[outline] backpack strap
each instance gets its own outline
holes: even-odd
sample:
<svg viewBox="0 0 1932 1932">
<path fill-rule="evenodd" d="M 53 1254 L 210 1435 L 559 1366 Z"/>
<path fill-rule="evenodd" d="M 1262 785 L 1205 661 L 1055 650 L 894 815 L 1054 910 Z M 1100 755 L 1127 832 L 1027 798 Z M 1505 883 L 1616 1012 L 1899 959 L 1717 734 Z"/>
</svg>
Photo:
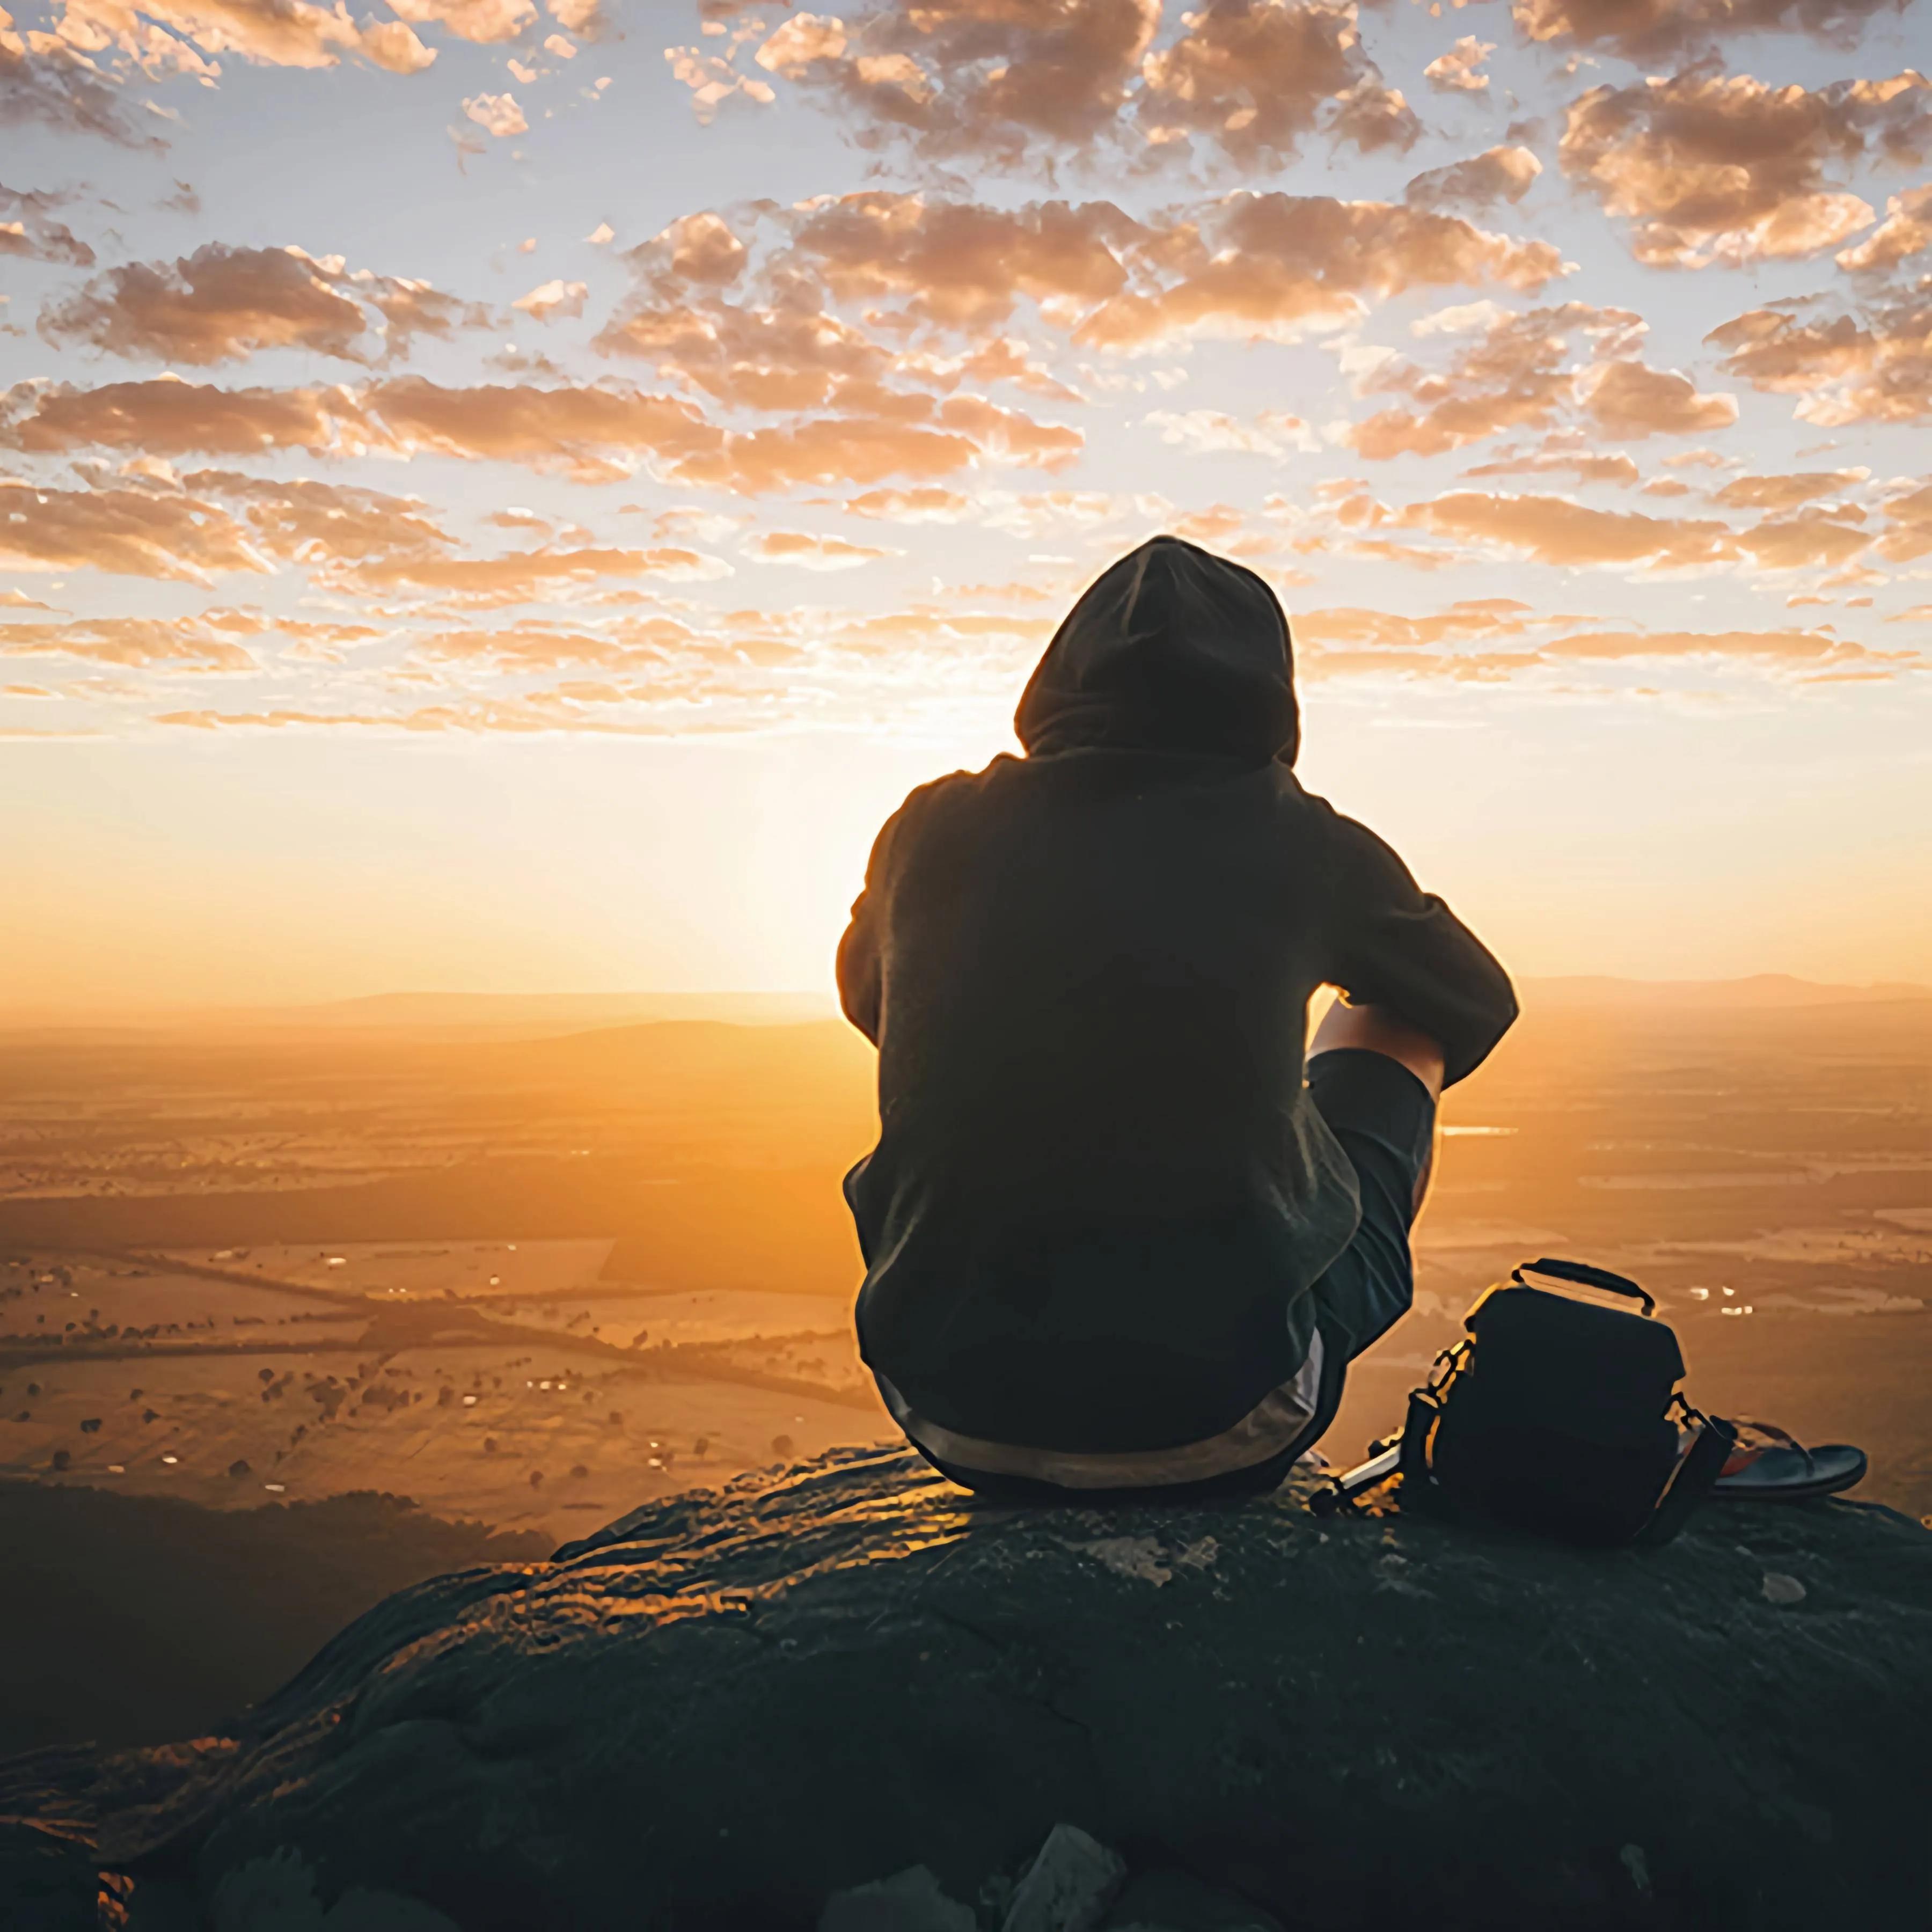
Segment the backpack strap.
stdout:
<svg viewBox="0 0 1932 1932">
<path fill-rule="evenodd" d="M 1633 1540 L 1636 1547 L 1656 1547 L 1672 1540 L 1682 1527 L 1696 1504 L 1709 1494 L 1736 1442 L 1736 1431 L 1729 1422 L 1703 1415 L 1678 1399 L 1683 1417 L 1702 1424 L 1688 1451 L 1680 1460 L 1672 1478 L 1645 1527 Z"/>
</svg>

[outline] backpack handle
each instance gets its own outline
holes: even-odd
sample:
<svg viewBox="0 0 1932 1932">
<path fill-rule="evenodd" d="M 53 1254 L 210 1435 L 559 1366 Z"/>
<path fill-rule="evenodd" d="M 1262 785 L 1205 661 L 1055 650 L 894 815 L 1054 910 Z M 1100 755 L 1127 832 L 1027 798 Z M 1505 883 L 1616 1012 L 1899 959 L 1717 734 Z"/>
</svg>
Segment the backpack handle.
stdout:
<svg viewBox="0 0 1932 1932">
<path fill-rule="evenodd" d="M 1645 1316 L 1654 1315 L 1656 1305 L 1653 1297 L 1633 1280 L 1587 1264 L 1548 1258 L 1523 1263 L 1512 1270 L 1510 1279 L 1520 1286 L 1530 1286 L 1522 1279 L 1528 1272 L 1636 1298 L 1641 1301 Z"/>
</svg>

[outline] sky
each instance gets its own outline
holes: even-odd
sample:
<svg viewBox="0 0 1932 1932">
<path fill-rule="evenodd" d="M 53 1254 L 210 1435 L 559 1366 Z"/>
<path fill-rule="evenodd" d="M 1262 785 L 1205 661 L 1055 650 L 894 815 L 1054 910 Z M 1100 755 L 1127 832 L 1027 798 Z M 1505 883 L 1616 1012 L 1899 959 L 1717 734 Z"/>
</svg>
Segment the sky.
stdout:
<svg viewBox="0 0 1932 1932">
<path fill-rule="evenodd" d="M 1386 0 L 1361 7 L 1256 0 L 856 0 L 838 13 L 719 0 L 9 0 L 0 16 L 0 997 L 17 1013 L 334 998 L 390 989 L 821 988 L 875 828 L 913 784 L 1010 750 L 1012 704 L 1059 616 L 1106 561 L 1160 530 L 1187 536 L 1262 572 L 1288 610 L 1305 712 L 1304 782 L 1386 836 L 1519 973 L 1932 980 L 1932 7 L 1924 0 Z"/>
</svg>

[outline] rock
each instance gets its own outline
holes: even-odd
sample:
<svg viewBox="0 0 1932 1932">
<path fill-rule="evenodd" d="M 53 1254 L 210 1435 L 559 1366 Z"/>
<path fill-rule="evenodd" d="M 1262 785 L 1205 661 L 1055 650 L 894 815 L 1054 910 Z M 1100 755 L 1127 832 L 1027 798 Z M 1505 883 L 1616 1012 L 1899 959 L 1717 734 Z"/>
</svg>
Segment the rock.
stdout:
<svg viewBox="0 0 1932 1932">
<path fill-rule="evenodd" d="M 1206 1885 L 1186 1873 L 1172 1870 L 1154 1870 L 1136 1876 L 1124 1888 L 1102 1923 L 1102 1932 L 1284 1932 L 1280 1920 L 1234 1894 Z"/>
<path fill-rule="evenodd" d="M 1017 1886 L 1004 1919 L 1002 1932 L 1090 1932 L 1120 1886 L 1126 1870 L 1120 1857 L 1074 1825 L 1057 1824 Z"/>
<path fill-rule="evenodd" d="M 650 1504 L 541 1563 L 482 1568 L 436 1579 L 378 1605 L 225 1737 L 153 1752 L 48 1754 L 0 1766 L 0 1812 L 80 1834 L 103 1872 L 182 1889 L 218 1932 L 222 1888 L 265 1861 L 298 1860 L 329 1932 L 345 1900 L 411 1900 L 467 1932 L 626 1927 L 638 1932 L 802 1932 L 923 1867 L 926 1908 L 956 1906 L 992 1932 L 1020 1905 L 1042 1843 L 1063 1823 L 1125 1857 L 1130 1880 L 1101 1931 L 1229 1932 L 1248 1924 L 1354 1932 L 1426 1924 L 1434 1932 L 1786 1932 L 1923 1924 L 1932 1692 L 1932 1536 L 1891 1511 L 1850 1503 L 1709 1510 L 1661 1551 L 1592 1552 L 1427 1520 L 1310 1518 L 1294 1492 L 1213 1508 L 1024 1510 L 976 1504 L 908 1452 L 854 1449 Z M 1802 1606 L 1767 1603 L 1766 1574 L 1802 1582 Z"/>
<path fill-rule="evenodd" d="M 978 1918 L 972 1909 L 947 1897 L 929 1868 L 920 1864 L 887 1879 L 836 1893 L 826 1904 L 818 1921 L 818 1932 L 978 1932 Z"/>
</svg>

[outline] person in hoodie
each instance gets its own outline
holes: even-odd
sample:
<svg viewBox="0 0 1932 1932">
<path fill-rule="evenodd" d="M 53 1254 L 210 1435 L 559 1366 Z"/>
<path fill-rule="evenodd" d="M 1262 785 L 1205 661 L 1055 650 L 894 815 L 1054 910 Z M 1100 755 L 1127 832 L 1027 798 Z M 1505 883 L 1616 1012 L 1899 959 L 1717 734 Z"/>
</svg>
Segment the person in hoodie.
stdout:
<svg viewBox="0 0 1932 1932">
<path fill-rule="evenodd" d="M 1256 1490 L 1274 1486 L 1333 1419 L 1347 1364 L 1408 1309 L 1413 1287 L 1408 1232 L 1431 1166 L 1437 1094 L 1480 1064 L 1516 1016 L 1511 985 L 1496 961 L 1377 836 L 1300 786 L 1290 634 L 1278 599 L 1255 573 L 1176 538 L 1158 536 L 1114 563 L 1078 599 L 1025 687 L 1015 723 L 1024 752 L 917 788 L 880 831 L 836 964 L 843 1011 L 878 1049 L 879 1140 L 844 1183 L 867 1270 L 856 1307 L 860 1346 L 890 1411 L 916 1450 L 958 1483 L 1015 1498 Z M 1344 993 L 1308 1041 L 1310 998 L 1324 984 Z"/>
</svg>

